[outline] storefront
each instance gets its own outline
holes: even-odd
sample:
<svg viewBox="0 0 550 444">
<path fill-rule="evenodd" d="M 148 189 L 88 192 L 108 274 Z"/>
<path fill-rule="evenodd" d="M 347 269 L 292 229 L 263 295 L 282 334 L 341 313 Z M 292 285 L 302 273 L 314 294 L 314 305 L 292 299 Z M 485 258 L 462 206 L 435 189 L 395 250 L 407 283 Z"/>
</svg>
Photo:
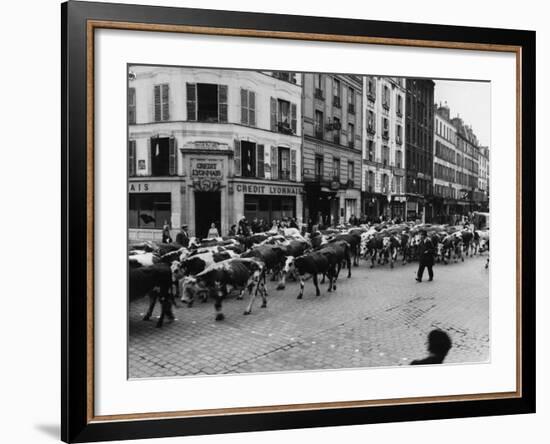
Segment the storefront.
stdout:
<svg viewBox="0 0 550 444">
<path fill-rule="evenodd" d="M 128 224 L 130 241 L 151 240 L 160 240 L 162 236 L 162 229 L 166 224 L 171 228 L 178 225 L 182 214 L 182 202 L 180 196 L 180 181 L 174 178 L 130 178 L 128 193 Z"/>
<path fill-rule="evenodd" d="M 299 224 L 301 222 L 302 216 L 303 194 L 303 188 L 302 184 L 284 182 L 255 180 L 251 179 L 244 181 L 236 180 L 229 185 L 230 193 L 232 196 L 232 204 L 234 211 L 234 218 L 230 223 L 235 225 L 244 215 L 250 222 L 254 219 L 263 219 L 270 227 L 274 220 L 281 220 L 284 218 L 296 218 Z"/>
</svg>

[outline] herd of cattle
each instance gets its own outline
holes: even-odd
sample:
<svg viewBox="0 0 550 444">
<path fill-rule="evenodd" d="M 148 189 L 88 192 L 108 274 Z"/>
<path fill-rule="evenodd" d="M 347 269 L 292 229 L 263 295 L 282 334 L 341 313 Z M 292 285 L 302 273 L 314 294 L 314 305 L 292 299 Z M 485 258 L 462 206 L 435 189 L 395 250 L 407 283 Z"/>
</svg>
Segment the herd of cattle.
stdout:
<svg viewBox="0 0 550 444">
<path fill-rule="evenodd" d="M 361 258 L 370 261 L 370 267 L 388 264 L 393 268 L 400 254 L 403 264 L 416 260 L 421 230 L 426 230 L 436 249 L 436 261 L 443 263 L 463 261 L 465 256 L 474 255 L 489 250 L 489 232 L 458 226 L 421 224 L 417 225 L 384 223 L 372 226 L 340 227 L 302 236 L 299 230 L 292 228 L 246 236 L 233 236 L 199 241 L 193 237 L 187 247 L 176 244 L 156 244 L 152 242 L 133 243 L 129 248 L 129 299 L 131 303 L 149 295 L 150 303 L 143 320 L 150 320 L 157 300 L 161 306 L 161 314 L 156 325 L 162 327 L 165 317 L 174 320 L 173 308 L 178 298 L 190 307 L 197 298 L 205 301 L 209 298 L 213 299 L 216 312 L 216 320 L 223 320 L 222 301 L 233 292 L 237 292 L 237 299 L 242 299 L 245 292 L 250 296 L 244 314 L 250 314 L 255 297 L 259 294 L 262 300 L 262 308 L 267 306 L 266 279 L 278 280 L 277 289 L 284 289 L 288 278 L 292 278 L 299 282 L 300 289 L 297 298 L 302 299 L 306 277 L 311 276 L 316 295 L 320 295 L 319 284 L 328 279 L 328 292 L 334 291 L 341 269 L 347 269 L 347 278 L 352 276 L 352 264 L 358 266 Z"/>
</svg>

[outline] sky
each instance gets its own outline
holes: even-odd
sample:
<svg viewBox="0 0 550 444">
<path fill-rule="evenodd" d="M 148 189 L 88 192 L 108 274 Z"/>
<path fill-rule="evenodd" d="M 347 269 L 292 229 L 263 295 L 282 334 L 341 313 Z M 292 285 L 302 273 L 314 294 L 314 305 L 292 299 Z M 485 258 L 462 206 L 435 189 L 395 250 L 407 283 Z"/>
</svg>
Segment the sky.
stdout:
<svg viewBox="0 0 550 444">
<path fill-rule="evenodd" d="M 435 102 L 437 105 L 447 103 L 452 118 L 459 114 L 464 123 L 471 126 L 481 145 L 490 147 L 490 99 L 491 87 L 489 82 L 435 80 Z"/>
</svg>

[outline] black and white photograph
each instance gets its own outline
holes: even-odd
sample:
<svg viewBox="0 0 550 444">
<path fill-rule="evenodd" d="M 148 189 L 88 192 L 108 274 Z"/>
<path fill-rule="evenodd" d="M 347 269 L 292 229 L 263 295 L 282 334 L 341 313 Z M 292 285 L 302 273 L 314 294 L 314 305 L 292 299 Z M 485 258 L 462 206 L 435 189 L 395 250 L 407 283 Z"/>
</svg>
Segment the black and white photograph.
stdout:
<svg viewBox="0 0 550 444">
<path fill-rule="evenodd" d="M 480 80 L 393 77 L 384 75 L 273 71 L 141 64 L 127 64 L 128 180 L 128 375 L 129 379 L 406 366 L 412 365 L 484 363 L 491 360 L 490 318 L 490 218 L 491 82 Z"/>
</svg>

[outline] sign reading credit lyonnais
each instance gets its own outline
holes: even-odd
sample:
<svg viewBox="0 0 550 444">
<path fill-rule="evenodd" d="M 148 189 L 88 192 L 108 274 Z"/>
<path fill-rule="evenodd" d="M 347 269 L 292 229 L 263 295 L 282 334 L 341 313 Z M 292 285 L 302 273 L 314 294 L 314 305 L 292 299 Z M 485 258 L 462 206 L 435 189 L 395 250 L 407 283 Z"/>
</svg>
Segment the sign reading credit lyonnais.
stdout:
<svg viewBox="0 0 550 444">
<path fill-rule="evenodd" d="M 191 159 L 191 178 L 205 178 L 221 180 L 222 178 L 223 161 L 218 159 Z"/>
<path fill-rule="evenodd" d="M 236 184 L 236 191 L 241 192 L 245 194 L 251 194 L 274 195 L 297 195 L 301 193 L 301 188 L 292 186 L 271 185 L 251 184 Z"/>
</svg>

